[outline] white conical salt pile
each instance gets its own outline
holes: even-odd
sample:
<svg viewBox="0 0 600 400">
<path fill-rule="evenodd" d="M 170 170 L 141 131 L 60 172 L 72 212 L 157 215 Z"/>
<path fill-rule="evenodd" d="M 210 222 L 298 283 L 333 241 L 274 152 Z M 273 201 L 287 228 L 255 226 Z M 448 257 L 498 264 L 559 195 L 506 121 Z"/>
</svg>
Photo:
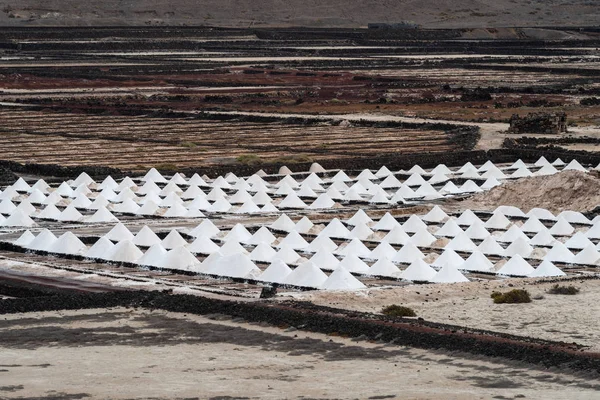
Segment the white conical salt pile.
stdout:
<svg viewBox="0 0 600 400">
<path fill-rule="evenodd" d="M 554 244 L 544 257 L 545 260 L 548 260 L 553 262 L 572 263 L 575 257 L 575 255 L 562 243 L 559 242 Z"/>
<path fill-rule="evenodd" d="M 600 239 L 600 223 L 594 223 L 594 225 L 586 232 L 585 233 L 586 237 L 590 239 Z"/>
<path fill-rule="evenodd" d="M 212 254 L 216 252 L 220 249 L 218 245 L 213 242 L 210 238 L 203 236 L 198 236 L 192 243 L 187 246 L 188 250 L 193 253 L 206 254 Z"/>
<path fill-rule="evenodd" d="M 205 198 L 201 197 L 197 197 L 191 202 L 186 206 L 190 209 L 196 209 L 206 211 L 211 207 L 211 205 Z"/>
<path fill-rule="evenodd" d="M 401 270 L 395 265 L 391 262 L 389 258 L 385 257 L 382 257 L 369 268 L 369 274 L 373 276 L 379 276 L 396 278 L 400 278 Z"/>
<path fill-rule="evenodd" d="M 498 212 L 504 214 L 505 216 L 512 217 L 519 217 L 523 218 L 527 217 L 526 216 L 524 212 L 518 208 L 514 206 L 510 206 L 502 205 L 503 206 L 498 206 L 494 211 L 494 212 Z"/>
<path fill-rule="evenodd" d="M 367 215 L 363 209 L 358 209 L 356 213 L 350 218 L 346 221 L 349 225 L 351 225 L 355 226 L 359 224 L 367 224 L 373 222 L 373 220 Z"/>
<path fill-rule="evenodd" d="M 277 252 L 269 245 L 265 243 L 259 243 L 249 255 L 250 259 L 254 261 L 265 262 L 269 262 L 274 259 Z"/>
<path fill-rule="evenodd" d="M 563 271 L 558 268 L 550 261 L 544 260 L 533 272 L 528 275 L 530 277 L 549 277 L 564 276 L 566 275 Z"/>
<path fill-rule="evenodd" d="M 459 190 L 463 193 L 478 193 L 483 191 L 475 182 L 469 179 L 460 186 Z"/>
<path fill-rule="evenodd" d="M 36 189 L 40 191 L 45 194 L 47 194 L 50 187 L 43 179 L 39 179 L 36 183 L 32 185 L 30 190 L 34 190 Z"/>
<path fill-rule="evenodd" d="M 273 260 L 277 259 L 281 259 L 283 261 L 288 264 L 296 264 L 300 258 L 300 255 L 293 249 L 289 247 L 285 246 L 279 249 Z"/>
<path fill-rule="evenodd" d="M 27 246 L 28 249 L 34 250 L 45 251 L 49 251 L 53 245 L 58 239 L 52 232 L 47 229 L 43 229 Z"/>
<path fill-rule="evenodd" d="M 509 259 L 497 272 L 497 274 L 502 275 L 523 276 L 527 276 L 533 272 L 534 268 L 526 261 L 521 256 L 517 254 Z"/>
<path fill-rule="evenodd" d="M 422 185 L 426 183 L 426 180 L 418 173 L 412 173 L 404 182 L 405 187 L 406 186 L 418 186 Z"/>
<path fill-rule="evenodd" d="M 35 235 L 28 230 L 26 230 L 18 239 L 13 242 L 13 244 L 17 246 L 26 247 L 35 239 Z"/>
<path fill-rule="evenodd" d="M 72 188 L 65 182 L 62 182 L 60 186 L 54 191 L 57 193 L 62 196 L 70 197 L 73 196 L 74 192 Z"/>
<path fill-rule="evenodd" d="M 298 182 L 292 177 L 288 175 L 283 178 L 277 183 L 276 182 L 275 187 L 280 187 L 286 185 L 287 185 L 292 188 L 296 189 L 300 186 Z"/>
<path fill-rule="evenodd" d="M 306 234 L 311 230 L 314 225 L 310 220 L 308 217 L 304 216 L 295 224 L 295 226 L 294 230 L 299 233 Z"/>
<path fill-rule="evenodd" d="M 511 223 L 509 219 L 501 213 L 494 212 L 490 218 L 485 222 L 484 226 L 486 229 L 499 230 L 503 230 L 507 228 Z"/>
<path fill-rule="evenodd" d="M 177 230 L 173 229 L 169 233 L 162 241 L 161 243 L 165 249 L 170 249 L 181 246 L 186 246 L 188 243 L 179 233 Z"/>
<path fill-rule="evenodd" d="M 462 192 L 452 181 L 448 181 L 439 191 L 439 193 L 444 194 L 453 194 L 451 195 L 457 194 L 461 194 Z"/>
<path fill-rule="evenodd" d="M 369 266 L 364 262 L 356 255 L 350 254 L 344 257 L 339 264 L 339 266 L 344 268 L 350 272 L 354 273 L 367 274 L 369 273 Z"/>
<path fill-rule="evenodd" d="M 529 242 L 531 245 L 536 246 L 551 246 L 555 243 L 558 242 L 550 233 L 548 229 L 545 229 L 536 234 Z"/>
<path fill-rule="evenodd" d="M 295 229 L 295 223 L 286 215 L 288 214 L 281 214 L 279 218 L 269 226 L 276 231 L 280 231 L 289 232 Z"/>
<path fill-rule="evenodd" d="M 287 166 L 283 166 L 279 168 L 278 175 L 290 175 L 294 173 L 287 167 Z"/>
<path fill-rule="evenodd" d="M 555 166 L 563 166 L 566 164 L 559 158 L 557 158 L 553 163 L 552 161 L 552 165 Z"/>
<path fill-rule="evenodd" d="M 566 165 L 563 169 L 563 171 L 570 170 L 578 171 L 583 172 L 587 172 L 587 169 L 582 166 L 577 160 L 574 159 Z"/>
<path fill-rule="evenodd" d="M 87 186 L 91 185 L 91 184 L 95 183 L 93 179 L 85 172 L 82 172 L 72 183 L 75 187 L 79 186 L 83 184 Z"/>
<path fill-rule="evenodd" d="M 400 263 L 411 263 L 417 260 L 423 259 L 425 256 L 415 245 L 411 243 L 407 243 L 397 252 L 392 261 Z"/>
<path fill-rule="evenodd" d="M 383 178 L 392 175 L 392 171 L 389 170 L 387 166 L 382 166 L 375 174 L 376 177 L 381 178 Z"/>
<path fill-rule="evenodd" d="M 21 203 L 15 208 L 21 211 L 25 214 L 30 216 L 34 214 L 36 210 L 36 208 L 26 199 L 25 199 L 21 201 Z"/>
<path fill-rule="evenodd" d="M 87 246 L 76 236 L 71 232 L 67 231 L 58 238 L 52 245 L 48 250 L 51 253 L 73 255 L 84 255 L 87 251 Z"/>
<path fill-rule="evenodd" d="M 340 245 L 340 247 L 334 253 L 346 256 L 351 255 L 355 255 L 361 257 L 369 257 L 371 251 L 363 244 L 361 240 L 354 238 L 348 243 L 344 245 Z"/>
<path fill-rule="evenodd" d="M 452 173 L 452 169 L 451 171 L 445 164 L 439 164 L 434 168 L 432 169 L 430 173 L 433 174 L 442 173 L 447 175 Z"/>
<path fill-rule="evenodd" d="M 456 222 L 454 219 L 450 219 L 444 223 L 444 225 L 435 232 L 435 236 L 442 237 L 448 237 L 452 238 L 464 232 Z"/>
<path fill-rule="evenodd" d="M 557 218 L 564 218 L 567 222 L 577 224 L 591 225 L 591 221 L 580 212 L 570 210 L 566 210 L 558 214 Z"/>
<path fill-rule="evenodd" d="M 220 231 L 209 219 L 205 219 L 195 228 L 188 233 L 190 236 L 197 237 L 206 237 L 210 238 L 214 237 L 220 233 Z"/>
<path fill-rule="evenodd" d="M 421 259 L 416 259 L 411 263 L 409 267 L 400 274 L 400 278 L 407 280 L 421 282 L 421 281 L 426 282 L 430 281 L 438 273 Z"/>
<path fill-rule="evenodd" d="M 484 172 L 481 176 L 482 178 L 491 179 L 497 179 L 495 180 L 502 179 L 506 179 L 506 175 L 498 168 L 494 166 L 489 169 L 489 170 Z"/>
<path fill-rule="evenodd" d="M 227 197 L 227 194 L 222 189 L 218 187 L 214 187 L 205 197 L 206 200 L 215 201 L 222 199 Z"/>
<path fill-rule="evenodd" d="M 427 226 L 418 216 L 413 214 L 406 220 L 402 226 L 403 230 L 408 233 L 414 233 L 424 229 L 426 230 Z"/>
<path fill-rule="evenodd" d="M 379 178 L 370 170 L 366 169 L 365 169 L 363 170 L 362 170 L 356 178 L 356 179 L 361 180 L 359 179 L 375 180 Z"/>
<path fill-rule="evenodd" d="M 485 172 L 490 170 L 492 168 L 496 167 L 494 163 L 490 160 L 489 160 L 485 162 L 481 167 L 477 168 L 477 171 L 481 172 Z"/>
<path fill-rule="evenodd" d="M 125 188 L 112 200 L 115 202 L 121 202 L 127 199 L 137 199 L 137 195 L 129 188 Z"/>
<path fill-rule="evenodd" d="M 250 279 L 255 279 L 260 276 L 261 272 L 246 254 L 233 254 L 216 260 L 212 267 L 207 273 L 209 274 L 235 278 Z"/>
<path fill-rule="evenodd" d="M 6 199 L 11 200 L 19 196 L 19 194 L 13 187 L 9 186 L 10 187 L 5 188 L 5 190 L 0 193 L 0 199 L 4 200 Z"/>
<path fill-rule="evenodd" d="M 75 198 L 70 204 L 71 205 L 77 208 L 82 209 L 87 209 L 92 205 L 92 201 L 87 198 L 86 195 L 82 194 L 77 194 Z"/>
<path fill-rule="evenodd" d="M 587 246 L 578 253 L 574 258 L 572 262 L 573 264 L 577 264 L 594 265 L 600 260 L 600 254 L 593 244 Z"/>
<path fill-rule="evenodd" d="M 151 228 L 146 225 L 144 225 L 131 241 L 136 245 L 139 246 L 149 247 L 155 245 L 153 244 L 161 243 L 161 239 L 153 232 Z"/>
<path fill-rule="evenodd" d="M 115 201 L 117 195 L 112 189 L 106 188 L 99 192 L 101 196 L 110 201 Z M 63 196 L 66 196 L 71 197 L 72 195 L 65 194 L 64 191 L 59 193 Z"/>
<path fill-rule="evenodd" d="M 111 212 L 104 207 L 100 207 L 92 216 L 87 217 L 86 222 L 89 223 L 114 222 L 117 222 L 118 220 Z"/>
<path fill-rule="evenodd" d="M 309 184 L 305 184 L 303 183 L 300 188 L 296 193 L 299 197 L 307 198 L 312 199 L 316 199 L 318 196 L 315 192 L 310 186 Z"/>
<path fill-rule="evenodd" d="M 61 211 L 53 204 L 49 204 L 35 217 L 41 219 L 56 220 L 59 218 Z"/>
<path fill-rule="evenodd" d="M 484 190 L 489 190 L 497 186 L 501 185 L 501 183 L 494 177 L 489 177 L 491 178 L 487 178 L 485 182 L 482 184 L 481 184 L 480 188 Z"/>
<path fill-rule="evenodd" d="M 437 274 L 429 281 L 435 283 L 449 283 L 470 282 L 455 266 L 445 265 L 439 272 L 438 270 Z"/>
<path fill-rule="evenodd" d="M 556 218 L 549 210 L 541 208 L 533 208 L 527 213 L 527 217 L 531 217 L 535 216 L 536 217 L 540 220 L 545 220 L 556 221 Z"/>
<path fill-rule="evenodd" d="M 183 199 L 194 199 L 198 197 L 206 198 L 206 194 L 196 185 L 191 185 L 186 189 L 188 190 L 184 191 L 180 197 Z"/>
<path fill-rule="evenodd" d="M 456 219 L 456 223 L 461 226 L 470 226 L 475 223 L 478 222 L 482 222 L 473 211 L 467 209 Z"/>
<path fill-rule="evenodd" d="M 398 221 L 388 212 L 386 212 L 386 213 L 373 227 L 374 230 L 379 230 L 390 231 L 395 227 L 400 225 Z"/>
<path fill-rule="evenodd" d="M 442 253 L 431 265 L 436 267 L 441 268 L 445 265 L 449 265 L 457 267 L 464 265 L 465 260 L 452 249 L 445 249 Z"/>
<path fill-rule="evenodd" d="M 124 213 L 135 214 L 140 208 L 141 207 L 137 204 L 131 199 L 125 199 L 123 202 L 114 206 L 113 209 L 115 212 Z"/>
<path fill-rule="evenodd" d="M 443 222 L 449 218 L 449 217 L 440 207 L 436 205 L 425 215 L 422 218 L 423 222 L 424 221 L 435 223 L 439 223 Z"/>
<path fill-rule="evenodd" d="M 8 199 L 4 199 L 0 204 L 0 213 L 6 215 L 10 214 L 17 208 L 12 201 Z"/>
<path fill-rule="evenodd" d="M 12 186 L 16 191 L 25 192 L 29 191 L 31 188 L 29 184 L 21 177 L 20 176 L 16 182 L 12 184 Z"/>
<path fill-rule="evenodd" d="M 473 242 L 464 232 L 463 232 L 458 234 L 446 245 L 445 249 L 452 249 L 456 251 L 471 252 L 477 250 L 477 246 Z"/>
<path fill-rule="evenodd" d="M 486 230 L 485 225 L 483 222 L 479 221 L 474 223 L 468 228 L 466 229 L 465 233 L 469 238 L 477 240 L 483 240 L 488 237 L 491 236 L 487 229 Z"/>
<path fill-rule="evenodd" d="M 480 243 L 477 249 L 481 252 L 485 254 L 493 255 L 504 256 L 505 250 L 497 242 L 493 236 L 489 236 Z"/>
<path fill-rule="evenodd" d="M 406 244 L 410 241 L 410 237 L 408 235 L 400 225 L 398 225 L 395 227 L 381 239 L 382 242 L 386 242 L 391 244 L 402 245 Z"/>
<path fill-rule="evenodd" d="M 583 249 L 586 247 L 590 246 L 594 246 L 594 245 L 586 236 L 583 232 L 576 232 L 570 239 L 565 242 L 565 246 L 570 249 Z"/>
<path fill-rule="evenodd" d="M 316 252 L 322 249 L 332 252 L 338 248 L 338 245 L 329 238 L 325 236 L 319 236 L 310 242 L 309 246 L 304 249 L 304 251 Z"/>
<path fill-rule="evenodd" d="M 536 166 L 540 167 L 546 165 L 550 165 L 549 161 L 543 156 L 541 156 L 534 164 L 534 166 Z"/>
<path fill-rule="evenodd" d="M 263 226 L 257 230 L 251 237 L 243 242 L 252 245 L 257 245 L 262 243 L 270 245 L 275 242 L 276 238 L 269 230 L 267 227 Z"/>
<path fill-rule="evenodd" d="M 463 172 L 458 176 L 463 179 L 479 179 L 482 177 L 481 176 L 475 168 L 471 168 L 473 169 L 468 169 Z"/>
<path fill-rule="evenodd" d="M 340 266 L 324 281 L 321 287 L 322 290 L 341 290 L 339 291 L 364 289 L 367 287 L 349 272 L 344 267 Z"/>
<path fill-rule="evenodd" d="M 554 236 L 569 236 L 573 234 L 574 230 L 574 229 L 569 222 L 567 222 L 564 218 L 560 217 L 559 217 L 556 222 L 549 230 L 550 233 Z"/>
<path fill-rule="evenodd" d="M 138 188 L 137 193 L 139 195 L 155 194 L 156 195 L 161 192 L 161 188 L 155 183 L 151 181 L 146 181 L 142 186 Z M 115 189 L 116 188 L 106 187 L 111 189 Z"/>
<path fill-rule="evenodd" d="M 317 267 L 323 270 L 335 270 L 341 262 L 332 254 L 332 252 L 325 249 L 319 249 L 309 260 L 314 263 Z"/>
<path fill-rule="evenodd" d="M 517 254 L 521 255 L 523 257 L 529 257 L 532 253 L 534 249 L 526 240 L 521 237 L 518 237 L 505 249 L 504 254 L 505 256 L 509 257 L 513 256 Z"/>
<path fill-rule="evenodd" d="M 425 197 L 427 199 L 433 199 L 441 197 L 441 196 L 438 192 L 432 185 L 427 182 L 423 184 L 415 191 L 416 195 Z"/>
<path fill-rule="evenodd" d="M 284 238 L 279 242 L 278 247 L 288 247 L 297 250 L 305 249 L 310 245 L 297 231 L 292 231 Z"/>
<path fill-rule="evenodd" d="M 525 161 L 524 163 L 522 160 L 523 159 L 519 159 L 511 165 L 508 169 L 516 169 L 524 167 L 526 167 Z"/>
<path fill-rule="evenodd" d="M 105 188 L 115 189 L 118 187 L 118 183 L 109 175 L 96 187 L 100 190 L 101 190 Z"/>
<path fill-rule="evenodd" d="M 335 201 L 326 193 L 322 193 L 322 194 L 318 196 L 316 200 L 307 208 L 311 209 L 327 209 L 331 208 L 335 205 Z"/>
<path fill-rule="evenodd" d="M 324 236 L 332 238 L 340 238 L 345 239 L 350 237 L 350 232 L 343 224 L 338 218 L 333 218 L 327 225 L 319 234 L 319 236 Z"/>
<path fill-rule="evenodd" d="M 517 225 L 512 225 L 509 229 L 498 238 L 497 237 L 497 241 L 501 242 L 510 243 L 514 242 L 517 238 L 521 238 L 526 241 L 529 242 L 529 237 L 524 233 L 521 230 Z"/>
<path fill-rule="evenodd" d="M 100 237 L 93 246 L 88 249 L 85 255 L 88 258 L 97 259 L 102 257 L 111 252 L 115 245 L 111 241 L 105 237 Z"/>
<path fill-rule="evenodd" d="M 457 267 L 458 269 L 472 271 L 483 271 L 485 272 L 490 271 L 494 268 L 494 264 L 480 251 L 474 251 L 467 259 L 463 264 Z"/>
<path fill-rule="evenodd" d="M 205 217 L 205 213 L 204 215 L 200 210 L 193 208 L 188 208 L 187 211 L 184 216 L 186 218 L 201 218 Z"/>
<path fill-rule="evenodd" d="M 227 233 L 223 239 L 225 241 L 231 241 L 231 240 L 239 242 L 245 242 L 253 236 L 242 224 L 238 223 L 233 226 L 229 232 Z"/>
<path fill-rule="evenodd" d="M 95 199 L 92 203 L 88 208 L 88 209 L 93 210 L 97 210 L 103 207 L 107 207 L 110 203 L 104 196 L 100 195 L 95 198 Z M 52 195 L 52 194 L 48 196 L 48 200 Z"/>
<path fill-rule="evenodd" d="M 175 205 L 182 205 L 185 203 L 184 202 L 176 193 L 172 192 L 167 195 L 159 204 L 160 207 L 171 207 Z"/>
<path fill-rule="evenodd" d="M 380 187 L 384 189 L 398 188 L 402 186 L 402 182 L 399 180 L 393 175 L 388 175 L 379 185 Z"/>
<path fill-rule="evenodd" d="M 554 166 L 550 165 L 545 165 L 533 174 L 535 176 L 547 176 L 556 174 L 558 171 Z"/>
<path fill-rule="evenodd" d="M 319 288 L 321 287 L 328 277 L 325 273 L 318 268 L 315 264 L 310 261 L 308 261 L 301 264 L 288 275 L 284 281 L 285 284 L 304 287 Z"/>
<path fill-rule="evenodd" d="M 520 227 L 521 231 L 526 232 L 533 233 L 537 233 L 543 230 L 547 229 L 544 224 L 540 222 L 538 218 L 534 216 L 530 217 L 529 217 L 527 221 Z"/>
<path fill-rule="evenodd" d="M 228 201 L 232 204 L 242 204 L 252 199 L 252 196 L 245 190 L 238 190 L 234 195 L 230 197 Z"/>
<path fill-rule="evenodd" d="M 252 214 L 256 213 L 261 212 L 261 210 L 252 200 L 248 200 L 240 207 L 236 210 L 235 209 L 234 213 L 239 214 Z"/>
<path fill-rule="evenodd" d="M 367 240 L 374 232 L 365 224 L 358 224 L 351 230 L 350 237 L 353 238 L 357 238 L 361 240 Z"/>
<path fill-rule="evenodd" d="M 257 279 L 261 281 L 282 284 L 284 283 L 286 278 L 292 271 L 290 267 L 285 263 L 281 260 L 274 260 L 261 274 Z"/>
<path fill-rule="evenodd" d="M 156 243 L 149 247 L 149 248 L 144 254 L 137 262 L 138 264 L 142 265 L 158 267 L 163 267 L 164 259 L 167 253 L 167 251 L 160 243 Z"/>
<path fill-rule="evenodd" d="M 245 254 L 249 253 L 247 251 L 238 241 L 234 240 L 230 240 L 226 242 L 220 247 L 219 252 L 224 256 L 226 256 L 240 253 Z"/>
<path fill-rule="evenodd" d="M 309 170 L 309 172 L 314 173 L 322 173 L 327 171 L 318 163 L 316 162 L 313 162 L 310 167 Z"/>
<path fill-rule="evenodd" d="M 300 209 L 307 208 L 307 205 L 300 199 L 296 193 L 290 193 L 278 204 L 278 208 L 283 209 L 281 208 L 285 208 Z"/>
<path fill-rule="evenodd" d="M 0 226 L 9 227 L 31 227 L 37 224 L 27 215 L 20 210 L 19 209 L 15 209 L 10 216 L 0 223 Z"/>
<path fill-rule="evenodd" d="M 417 246 L 424 247 L 429 247 L 437 240 L 435 236 L 431 235 L 426 229 L 421 229 L 414 234 L 409 240 L 410 242 Z"/>
<path fill-rule="evenodd" d="M 410 188 L 407 184 L 403 184 L 396 192 L 392 200 L 398 196 L 401 200 L 403 198 L 410 199 L 414 198 L 419 197 L 415 192 L 414 190 Z"/>
<path fill-rule="evenodd" d="M 42 204 L 46 198 L 46 197 L 41 191 L 37 189 L 33 189 L 27 199 L 28 199 L 30 203 L 35 204 Z"/>
<path fill-rule="evenodd" d="M 101 258 L 109 261 L 120 262 L 135 263 L 144 255 L 135 244 L 133 244 L 131 240 L 122 240 L 115 245 L 108 253 L 100 257 Z"/>
<path fill-rule="evenodd" d="M 182 246 L 177 246 L 167 252 L 164 256 L 161 261 L 161 267 L 169 269 L 173 269 L 186 271 L 199 272 L 200 262 L 186 247 Z"/>
<path fill-rule="evenodd" d="M 133 240 L 134 236 L 125 225 L 120 222 L 114 226 L 106 235 L 104 235 L 107 239 L 118 242 L 128 240 Z"/>
<path fill-rule="evenodd" d="M 252 198 L 253 202 L 258 205 L 263 206 L 263 205 L 272 203 L 272 199 L 268 194 L 267 192 L 263 191 L 257 191 Z"/>
<path fill-rule="evenodd" d="M 161 183 L 167 183 L 167 181 L 155 168 L 151 168 L 144 176 L 141 180 L 144 181 L 151 181 Z"/>
<path fill-rule="evenodd" d="M 397 252 L 394 247 L 393 247 L 388 243 L 382 241 L 376 248 L 372 250 L 368 257 L 372 259 L 378 260 L 382 258 L 387 258 L 391 260 L 396 254 Z"/>
</svg>

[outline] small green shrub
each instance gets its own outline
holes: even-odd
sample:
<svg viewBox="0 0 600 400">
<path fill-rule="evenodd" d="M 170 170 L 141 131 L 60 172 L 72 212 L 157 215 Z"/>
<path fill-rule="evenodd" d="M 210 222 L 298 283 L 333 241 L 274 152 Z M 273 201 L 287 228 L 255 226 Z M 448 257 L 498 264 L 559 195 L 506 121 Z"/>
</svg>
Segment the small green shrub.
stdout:
<svg viewBox="0 0 600 400">
<path fill-rule="evenodd" d="M 189 148 L 193 148 L 197 147 L 197 144 L 193 142 L 181 142 L 180 145 L 182 147 Z"/>
<path fill-rule="evenodd" d="M 416 317 L 416 314 L 414 310 L 408 307 L 396 305 L 395 304 L 383 308 L 382 313 L 387 316 L 396 317 Z"/>
<path fill-rule="evenodd" d="M 496 292 L 492 292 L 491 296 L 496 304 L 506 304 L 525 303 L 529 303 L 532 301 L 529 292 L 525 290 L 521 289 L 514 289 L 506 293 Z"/>
<path fill-rule="evenodd" d="M 242 164 L 253 164 L 262 162 L 262 159 L 258 156 L 254 154 L 244 154 L 237 157 L 237 161 Z"/>
<path fill-rule="evenodd" d="M 573 286 L 561 286 L 558 284 L 556 284 L 548 290 L 549 295 L 550 294 L 571 295 L 575 295 L 579 293 L 580 289 Z"/>
</svg>

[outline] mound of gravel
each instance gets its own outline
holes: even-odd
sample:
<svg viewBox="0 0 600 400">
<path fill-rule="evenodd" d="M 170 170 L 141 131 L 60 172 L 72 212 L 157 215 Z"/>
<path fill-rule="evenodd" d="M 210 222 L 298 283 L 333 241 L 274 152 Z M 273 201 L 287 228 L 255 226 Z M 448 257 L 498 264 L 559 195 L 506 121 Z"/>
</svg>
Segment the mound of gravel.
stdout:
<svg viewBox="0 0 600 400">
<path fill-rule="evenodd" d="M 554 175 L 526 178 L 498 186 L 487 192 L 481 193 L 462 203 L 465 208 L 481 210 L 492 210 L 501 205 L 515 206 L 526 212 L 535 207 L 545 208 L 556 214 L 562 210 L 589 211 L 600 205 L 600 179 L 594 174 L 575 171 L 565 171 Z"/>
</svg>

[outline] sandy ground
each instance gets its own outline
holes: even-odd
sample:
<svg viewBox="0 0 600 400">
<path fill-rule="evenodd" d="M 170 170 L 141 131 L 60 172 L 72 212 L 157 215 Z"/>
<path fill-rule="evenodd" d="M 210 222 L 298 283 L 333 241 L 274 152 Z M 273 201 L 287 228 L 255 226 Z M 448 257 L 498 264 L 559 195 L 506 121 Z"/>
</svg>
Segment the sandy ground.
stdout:
<svg viewBox="0 0 600 400">
<path fill-rule="evenodd" d="M 400 304 L 413 308 L 417 314 L 425 320 L 518 335 L 579 344 L 589 346 L 586 351 L 600 352 L 600 323 L 598 319 L 600 312 L 600 280 L 577 281 L 567 283 L 581 289 L 580 293 L 574 296 L 554 295 L 545 293 L 554 283 L 537 283 L 530 279 L 512 279 L 508 280 L 430 285 L 411 285 L 400 288 L 374 289 L 352 293 L 336 292 L 306 292 L 293 297 L 309 300 L 316 304 L 369 312 L 380 312 L 382 307 L 392 304 Z M 506 291 L 515 288 L 523 288 L 529 291 L 532 297 L 543 296 L 543 298 L 524 304 L 494 304 L 490 296 L 493 290 Z"/>
<path fill-rule="evenodd" d="M 57 398 L 64 399 L 93 398 L 197 398 L 208 399 L 253 398 L 282 399 L 288 398 L 351 399 L 484 399 L 491 398 L 596 399 L 600 385 L 599 381 L 498 361 L 484 361 L 441 353 L 373 343 L 356 342 L 343 338 L 229 321 L 210 320 L 202 317 L 156 311 L 114 309 L 5 315 L 0 322 L 0 398 Z"/>
</svg>

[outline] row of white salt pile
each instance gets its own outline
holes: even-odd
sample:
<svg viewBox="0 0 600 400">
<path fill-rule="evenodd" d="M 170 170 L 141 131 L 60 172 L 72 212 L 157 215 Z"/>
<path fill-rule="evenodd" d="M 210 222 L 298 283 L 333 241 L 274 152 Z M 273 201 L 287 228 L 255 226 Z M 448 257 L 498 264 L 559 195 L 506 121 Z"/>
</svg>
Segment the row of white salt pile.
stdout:
<svg viewBox="0 0 600 400">
<path fill-rule="evenodd" d="M 467 279 L 457 270 L 493 272 L 493 266 L 481 252 L 475 252 L 465 261 L 452 250 L 446 250 L 432 265 L 440 268 L 439 275 L 433 276 L 429 267 L 422 259 L 426 257 L 414 244 L 408 243 L 397 252 L 390 244 L 383 242 L 371 252 L 360 240 L 356 239 L 338 246 L 326 236 L 320 236 L 309 243 L 294 230 L 277 244 L 278 252 L 271 247 L 276 237 L 263 226 L 253 235 L 241 224 L 234 226 L 222 239 L 224 243 L 220 248 L 210 239 L 221 232 L 207 219 L 189 233 L 198 238 L 190 245 L 174 229 L 162 241 L 147 227 L 142 228 L 135 237 L 122 223 L 117 225 L 85 253 L 90 258 L 105 258 L 109 261 L 138 262 L 141 253 L 136 246 L 151 247 L 142 264 L 174 269 L 186 269 L 185 265 L 175 263 L 171 257 L 164 264 L 161 257 L 165 249 L 179 249 L 175 253 L 180 255 L 180 261 L 192 260 L 184 254 L 192 253 L 210 254 L 206 265 L 216 258 L 230 257 L 239 254 L 247 255 L 250 261 L 270 262 L 281 261 L 291 264 L 307 262 L 295 251 L 315 253 L 309 259 L 318 269 L 335 271 L 339 266 L 350 272 L 369 276 L 373 275 L 414 280 L 437 282 L 465 281 Z M 27 232 L 15 243 L 28 248 L 56 253 L 63 253 L 62 247 L 57 248 L 54 243 L 57 239 L 48 231 L 44 231 L 36 242 L 31 234 Z M 127 243 L 127 252 L 121 251 L 114 256 L 107 250 L 110 240 Z M 250 255 L 239 243 L 250 244 L 255 246 Z M 401 271 L 393 262 L 410 264 L 406 271 Z M 363 259 L 378 260 L 370 268 Z M 67 248 L 81 249 L 85 248 L 80 242 Z M 514 272 L 510 275 L 528 275 L 529 271 Z M 502 267 L 497 273 L 506 274 L 506 268 Z M 552 272 L 562 274 L 556 267 Z M 208 269 L 193 271 L 207 273 Z M 336 256 L 344 257 L 341 261 Z"/>
<path fill-rule="evenodd" d="M 442 164 L 432 169 L 430 178 L 426 181 L 421 174 L 427 174 L 418 164 L 409 170 L 410 177 L 402 182 L 385 166 L 375 173 L 368 170 L 361 171 L 353 181 L 342 170 L 332 177 L 322 179 L 313 172 L 300 183 L 289 175 L 285 176 L 274 185 L 266 182 L 258 173 L 244 180 L 230 173 L 212 181 L 195 173 L 188 181 L 180 174 L 175 174 L 168 182 L 156 169 L 152 169 L 140 180 L 145 183 L 139 188 L 132 179 L 126 176 L 119 184 L 110 176 L 98 185 L 84 172 L 74 181 L 64 182 L 53 192 L 46 182 L 40 180 L 31 186 L 21 178 L 0 194 L 0 212 L 9 212 L 15 205 L 10 201 L 19 196 L 19 192 L 25 192 L 30 194 L 21 200 L 20 209 L 30 217 L 68 222 L 109 222 L 118 220 L 110 211 L 144 216 L 161 215 L 167 217 L 189 218 L 204 217 L 203 212 L 231 212 L 243 214 L 270 213 L 285 209 L 325 209 L 335 207 L 338 202 L 367 202 L 378 205 L 390 205 L 418 199 L 430 200 L 442 197 L 480 192 L 499 185 L 498 179 L 504 179 L 502 170 L 489 161 L 477 168 L 468 162 L 455 173 Z M 542 157 L 533 165 L 541 168 L 534 174 L 547 174 L 557 172 L 548 170 L 564 163 L 558 160 L 551 164 Z M 475 178 L 488 178 L 481 186 L 469 179 L 458 188 L 446 175 Z M 514 177 L 531 176 L 526 165 L 520 160 L 505 169 L 515 169 Z M 574 159 L 563 170 L 586 170 Z M 93 216 L 84 217 L 78 209 L 96 210 Z M 47 205 L 43 210 L 37 210 L 32 204 Z M 431 185 L 444 182 L 444 186 L 438 190 Z M 207 194 L 199 186 L 213 187 Z M 315 199 L 309 206 L 303 199 Z M 24 226 L 31 226 L 33 222 L 26 220 Z M 188 185 L 187 190 L 181 189 L 179 185 Z M 224 190 L 236 191 L 229 196 Z M 61 212 L 56 205 L 66 206 Z M 388 195 L 388 189 L 397 189 Z M 161 189 L 156 183 L 165 184 Z M 280 200 L 273 199 L 281 196 L 286 196 Z M 94 193 L 90 188 L 99 189 Z M 383 180 L 374 184 L 373 180 Z M 347 182 L 355 182 L 348 187 Z M 326 190 L 322 185 L 329 185 Z"/>
</svg>

